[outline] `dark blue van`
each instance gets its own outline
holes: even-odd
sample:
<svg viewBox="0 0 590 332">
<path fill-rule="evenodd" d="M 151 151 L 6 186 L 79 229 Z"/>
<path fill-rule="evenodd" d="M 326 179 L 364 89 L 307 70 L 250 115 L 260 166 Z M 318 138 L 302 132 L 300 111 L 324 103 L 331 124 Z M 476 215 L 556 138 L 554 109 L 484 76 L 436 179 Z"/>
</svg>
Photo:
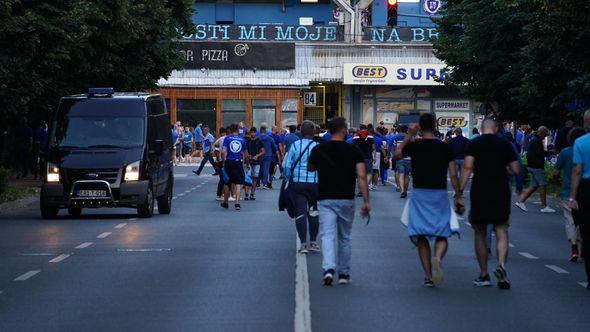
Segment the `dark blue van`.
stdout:
<svg viewBox="0 0 590 332">
<path fill-rule="evenodd" d="M 169 214 L 171 210 L 173 187 L 172 141 L 170 127 L 170 120 L 163 97 L 157 94 L 139 93 L 114 93 L 112 88 L 90 89 L 88 94 L 63 97 L 51 124 L 49 150 L 47 158 L 47 170 L 43 180 L 40 203 L 42 217 L 46 219 L 56 218 L 60 209 L 67 209 L 70 215 L 79 216 L 84 208 L 117 207 L 136 207 L 140 217 L 147 218 L 151 217 L 157 202 L 159 214 Z"/>
</svg>

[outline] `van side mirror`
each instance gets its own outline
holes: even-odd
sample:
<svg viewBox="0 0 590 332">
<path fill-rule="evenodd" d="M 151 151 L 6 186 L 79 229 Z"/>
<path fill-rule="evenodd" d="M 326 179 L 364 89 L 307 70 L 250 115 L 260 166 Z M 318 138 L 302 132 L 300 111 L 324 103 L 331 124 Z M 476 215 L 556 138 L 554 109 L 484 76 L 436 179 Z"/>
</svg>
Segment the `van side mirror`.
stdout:
<svg viewBox="0 0 590 332">
<path fill-rule="evenodd" d="M 164 150 L 164 141 L 162 140 L 154 140 L 153 145 L 153 149 L 150 149 L 150 153 L 159 156 L 163 154 Z"/>
</svg>

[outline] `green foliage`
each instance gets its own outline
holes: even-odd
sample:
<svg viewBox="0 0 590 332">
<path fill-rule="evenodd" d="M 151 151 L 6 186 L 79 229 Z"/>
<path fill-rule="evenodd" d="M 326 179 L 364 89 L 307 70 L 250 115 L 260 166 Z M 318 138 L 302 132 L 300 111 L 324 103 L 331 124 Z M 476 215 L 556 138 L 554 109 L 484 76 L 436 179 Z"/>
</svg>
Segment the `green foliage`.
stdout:
<svg viewBox="0 0 590 332">
<path fill-rule="evenodd" d="M 6 191 L 8 183 L 8 179 L 9 179 L 11 175 L 11 171 L 10 170 L 6 168 L 0 167 L 0 195 L 4 193 Z"/>
<path fill-rule="evenodd" d="M 35 195 L 39 193 L 39 190 L 35 188 L 21 187 L 7 187 L 5 191 L 0 194 L 0 204 L 17 200 Z"/>
<path fill-rule="evenodd" d="M 131 91 L 155 88 L 155 84 L 159 78 L 168 76 L 172 70 L 181 68 L 182 62 L 177 46 L 177 38 L 192 31 L 192 0 L 149 0 L 145 1 L 123 0 L 108 0 L 96 1 L 82 0 L 66 1 L 0 0 L 0 106 L 3 116 L 7 117 L 32 111 L 42 118 L 47 116 L 47 112 L 62 95 L 83 92 L 90 86 L 112 86 L 119 91 Z"/>
<path fill-rule="evenodd" d="M 436 20 L 439 26 L 439 39 L 433 41 L 436 55 L 447 63 L 452 72 L 449 84 L 457 86 L 466 96 L 497 106 L 494 110 L 502 119 L 524 121 L 552 126 L 561 124 L 566 111 L 565 104 L 573 99 L 590 95 L 590 50 L 587 46 L 590 41 L 590 1 L 584 0 L 560 1 L 538 0 L 449 0 L 443 8 L 443 16 Z"/>
</svg>

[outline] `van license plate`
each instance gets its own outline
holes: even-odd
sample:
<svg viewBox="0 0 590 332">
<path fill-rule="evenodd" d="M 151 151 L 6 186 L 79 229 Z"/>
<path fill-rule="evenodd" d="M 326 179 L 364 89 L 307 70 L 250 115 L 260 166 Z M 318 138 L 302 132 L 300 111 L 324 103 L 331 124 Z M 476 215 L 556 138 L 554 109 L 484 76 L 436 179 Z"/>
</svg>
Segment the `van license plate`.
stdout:
<svg viewBox="0 0 590 332">
<path fill-rule="evenodd" d="M 80 197 L 106 197 L 107 195 L 106 190 L 79 190 L 77 196 Z"/>
</svg>

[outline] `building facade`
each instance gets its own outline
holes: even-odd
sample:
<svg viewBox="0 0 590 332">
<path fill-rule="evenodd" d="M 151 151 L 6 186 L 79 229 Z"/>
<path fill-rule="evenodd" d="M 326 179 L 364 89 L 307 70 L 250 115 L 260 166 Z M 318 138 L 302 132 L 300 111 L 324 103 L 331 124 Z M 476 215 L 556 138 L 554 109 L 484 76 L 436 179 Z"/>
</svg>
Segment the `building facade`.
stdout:
<svg viewBox="0 0 590 332">
<path fill-rule="evenodd" d="M 398 12 L 397 26 L 386 27 L 388 0 L 358 1 L 354 7 L 340 4 L 343 0 L 326 1 L 320 0 L 316 3 L 304 3 L 300 0 L 220 1 L 197 1 L 195 5 L 196 32 L 181 41 L 181 51 L 187 62 L 183 70 L 173 72 L 170 77 L 159 81 L 160 88 L 168 103 L 173 119 L 191 124 L 201 121 L 216 129 L 242 120 L 248 126 L 259 126 L 264 122 L 284 127 L 308 119 L 320 124 L 336 116 L 345 116 L 354 125 L 383 122 L 390 126 L 415 120 L 420 113 L 436 112 L 441 130 L 452 125 L 468 130 L 474 123 L 473 112 L 479 105 L 460 97 L 457 92 L 440 82 L 445 77 L 444 64 L 433 55 L 431 40 L 437 37 L 437 31 L 427 11 L 436 16 L 437 0 L 403 0 L 396 4 Z"/>
</svg>

